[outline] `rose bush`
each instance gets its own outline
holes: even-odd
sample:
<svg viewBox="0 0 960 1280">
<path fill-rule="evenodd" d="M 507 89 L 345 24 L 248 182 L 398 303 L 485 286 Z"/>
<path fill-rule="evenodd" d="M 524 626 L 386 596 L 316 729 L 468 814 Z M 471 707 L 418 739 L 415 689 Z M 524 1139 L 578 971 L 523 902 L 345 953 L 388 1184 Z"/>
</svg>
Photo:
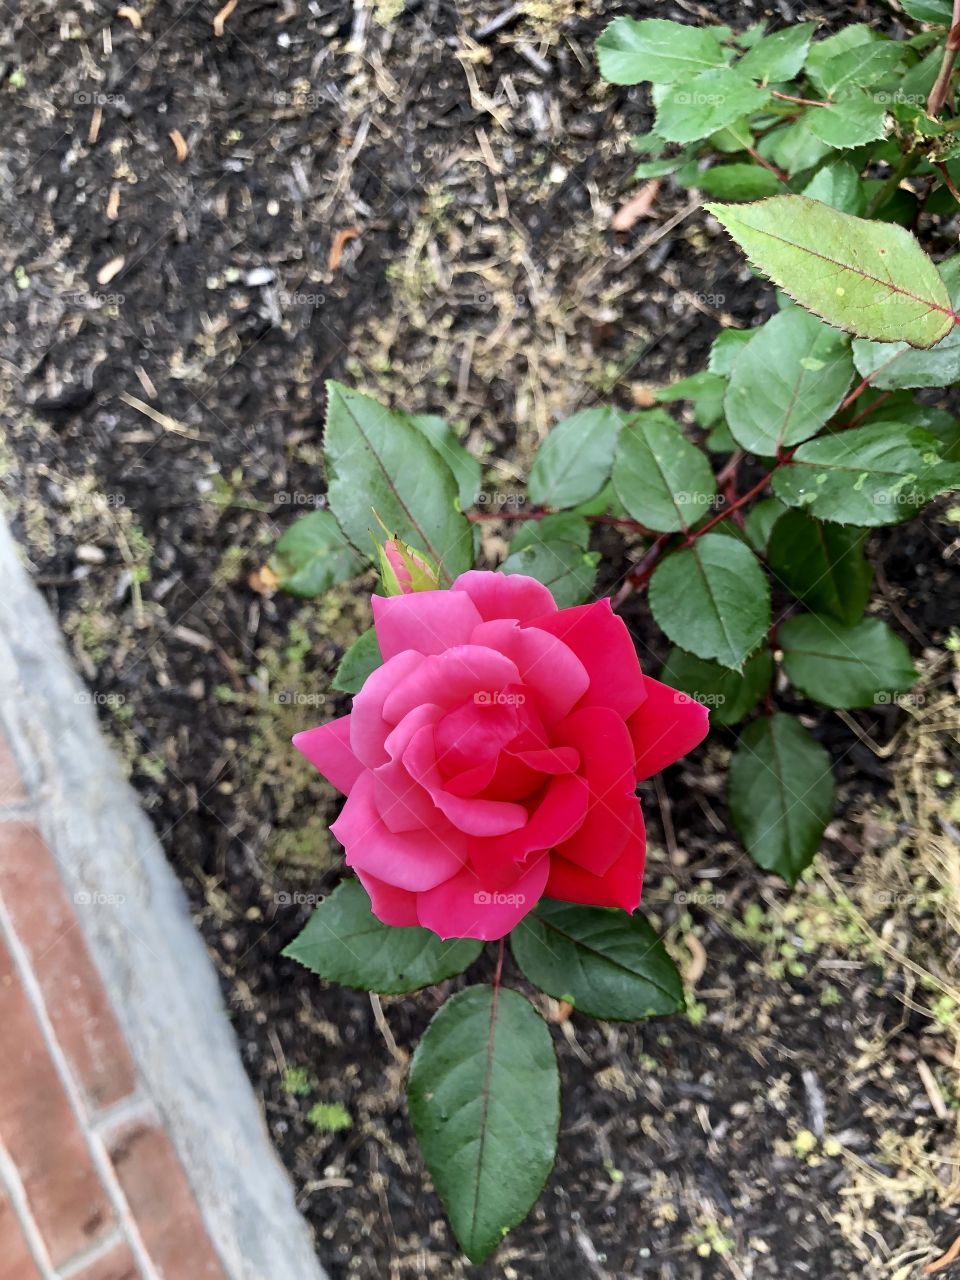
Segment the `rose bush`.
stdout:
<svg viewBox="0 0 960 1280">
<path fill-rule="evenodd" d="M 643 674 L 626 627 L 605 601 L 560 610 L 546 586 L 526 576 L 473 571 L 462 574 L 449 589 L 373 598 L 375 628 L 383 660 L 355 697 L 350 715 L 296 735 L 295 746 L 348 798 L 333 830 L 371 899 L 373 913 L 385 924 L 424 927 L 443 937 L 497 939 L 509 932 L 543 895 L 570 902 L 635 910 L 640 900 L 645 848 L 644 822 L 634 786 L 696 746 L 707 732 L 707 712 L 700 703 Z"/>
</svg>

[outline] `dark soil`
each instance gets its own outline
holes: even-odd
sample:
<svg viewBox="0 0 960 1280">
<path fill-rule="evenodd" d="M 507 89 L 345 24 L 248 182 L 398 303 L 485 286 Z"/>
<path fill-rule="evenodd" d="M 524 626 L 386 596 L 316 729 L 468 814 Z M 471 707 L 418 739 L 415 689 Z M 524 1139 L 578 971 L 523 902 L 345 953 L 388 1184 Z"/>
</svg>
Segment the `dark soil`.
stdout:
<svg viewBox="0 0 960 1280">
<path fill-rule="evenodd" d="M 939 1119 L 915 1063 L 930 1060 L 952 1108 L 960 1094 L 949 1068 L 950 1022 L 933 1018 L 911 975 L 814 878 L 793 897 L 747 861 L 727 828 L 721 774 L 734 737 L 725 731 L 646 793 L 651 836 L 647 905 L 681 964 L 705 963 L 689 1018 L 616 1028 L 575 1017 L 554 1027 L 566 1090 L 558 1165 L 532 1215 L 481 1269 L 464 1265 L 427 1181 L 403 1106 L 404 1061 L 447 989 L 383 1004 L 395 1047 L 380 1032 L 367 996 L 324 986 L 279 956 L 310 913 L 305 900 L 335 884 L 341 861 L 326 833 L 335 797 L 289 750 L 289 733 L 347 708 L 325 691 L 343 649 L 364 622 L 366 603 L 344 591 L 315 606 L 264 593 L 258 573 L 281 530 L 319 498 L 323 380 L 333 376 L 418 412 L 440 412 L 463 424 L 467 444 L 488 463 L 487 497 L 495 506 L 516 496 L 532 449 L 555 419 L 605 396 L 621 404 L 699 365 L 719 326 L 755 324 L 773 300 L 681 191 L 664 186 L 653 214 L 619 240 L 608 232 L 610 212 L 631 190 L 628 136 L 647 125 L 643 95 L 598 84 L 591 43 L 618 6 L 559 0 L 475 39 L 505 5 L 424 0 L 382 25 L 367 8 L 317 0 L 243 1 L 214 36 L 215 3 L 143 2 L 140 29 L 99 0 L 37 0 L 0 34 L 5 180 L 0 389 L 8 425 L 0 466 L 15 529 L 177 871 L 219 971 L 246 1065 L 330 1276 L 626 1277 L 909 1277 L 950 1244 L 957 1112 Z M 909 758 L 874 752 L 904 726 L 900 708 L 843 718 L 799 707 L 834 754 L 842 801 L 822 865 L 891 947 L 947 974 L 932 907 L 916 918 L 877 896 L 909 862 L 890 780 Z M 960 619 L 954 532 L 941 506 L 907 528 L 874 536 L 881 611 L 931 665 L 930 696 L 950 685 L 942 645 Z M 891 20 L 887 6 L 648 3 L 630 11 L 691 21 Z M 650 667 L 665 651 L 641 600 L 625 610 Z M 306 1118 L 314 1102 L 342 1103 L 353 1125 L 330 1135 Z M 624 544 L 605 539 L 604 588 L 622 576 Z"/>
</svg>

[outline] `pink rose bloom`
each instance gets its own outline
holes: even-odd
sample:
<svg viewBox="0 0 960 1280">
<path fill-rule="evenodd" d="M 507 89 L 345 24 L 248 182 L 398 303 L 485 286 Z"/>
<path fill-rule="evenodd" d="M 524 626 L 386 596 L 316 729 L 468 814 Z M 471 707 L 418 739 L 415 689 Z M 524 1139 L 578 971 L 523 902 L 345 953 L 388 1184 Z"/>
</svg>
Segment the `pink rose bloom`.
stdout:
<svg viewBox="0 0 960 1280">
<path fill-rule="evenodd" d="M 497 939 L 508 933 L 542 896 L 633 911 L 640 901 L 645 851 L 644 823 L 634 786 L 694 748 L 706 734 L 708 714 L 701 704 L 642 674 L 629 632 L 605 600 L 560 611 L 547 587 L 526 576 L 474 571 L 461 575 L 450 588 L 371 600 L 383 665 L 370 675 L 347 716 L 295 736 L 294 744 L 348 799 L 332 828 L 371 899 L 373 913 L 387 925 L 424 927 L 443 937 Z"/>
</svg>

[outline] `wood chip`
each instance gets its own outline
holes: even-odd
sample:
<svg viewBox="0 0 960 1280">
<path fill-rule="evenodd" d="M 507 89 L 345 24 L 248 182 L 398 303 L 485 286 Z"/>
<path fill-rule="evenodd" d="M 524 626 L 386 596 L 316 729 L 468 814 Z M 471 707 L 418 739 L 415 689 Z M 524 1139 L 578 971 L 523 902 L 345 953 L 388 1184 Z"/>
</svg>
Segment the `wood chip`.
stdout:
<svg viewBox="0 0 960 1280">
<path fill-rule="evenodd" d="M 94 146 L 98 139 L 102 123 L 103 115 L 103 109 L 98 105 L 94 110 L 92 115 L 87 137 L 88 145 Z"/>
<path fill-rule="evenodd" d="M 250 573 L 247 580 L 248 586 L 257 594 L 271 596 L 278 590 L 280 579 L 267 564 Z"/>
<path fill-rule="evenodd" d="M 154 400 L 158 398 L 158 393 L 156 387 L 143 367 L 138 365 L 134 370 L 137 377 L 146 394 L 149 398 Z"/>
<path fill-rule="evenodd" d="M 128 20 L 133 28 L 138 31 L 142 29 L 142 19 L 138 10 L 130 6 L 123 6 L 117 9 L 117 17 L 124 18 Z"/>
<path fill-rule="evenodd" d="M 125 256 L 120 255 L 111 259 L 101 267 L 97 274 L 97 282 L 101 285 L 107 285 L 121 272 L 125 264 Z"/>
<path fill-rule="evenodd" d="M 950 1248 L 938 1259 L 924 1267 L 925 1274 L 929 1275 L 944 1269 L 960 1258 L 960 1237 L 959 1235 Z"/>
<path fill-rule="evenodd" d="M 177 129 L 173 129 L 169 131 L 168 135 L 175 148 L 177 162 L 182 164 L 187 158 L 189 151 L 187 144 L 181 132 Z"/>
<path fill-rule="evenodd" d="M 238 0 L 227 0 L 227 2 L 215 16 L 213 20 L 213 25 L 214 35 L 219 38 L 223 36 L 226 22 L 237 7 Z"/>
<path fill-rule="evenodd" d="M 111 221 L 115 221 L 119 217 L 120 190 L 119 186 L 114 185 L 111 189 L 106 208 L 105 213 L 106 218 Z"/>
<path fill-rule="evenodd" d="M 635 195 L 615 213 L 611 221 L 611 229 L 617 232 L 625 232 L 631 229 L 637 221 L 649 215 L 654 207 L 658 193 L 662 184 L 660 179 L 654 179 L 645 183 Z"/>
<path fill-rule="evenodd" d="M 334 236 L 328 256 L 328 269 L 334 271 L 338 269 L 342 259 L 344 248 L 349 241 L 360 236 L 360 229 L 356 227 L 340 228 Z"/>
</svg>

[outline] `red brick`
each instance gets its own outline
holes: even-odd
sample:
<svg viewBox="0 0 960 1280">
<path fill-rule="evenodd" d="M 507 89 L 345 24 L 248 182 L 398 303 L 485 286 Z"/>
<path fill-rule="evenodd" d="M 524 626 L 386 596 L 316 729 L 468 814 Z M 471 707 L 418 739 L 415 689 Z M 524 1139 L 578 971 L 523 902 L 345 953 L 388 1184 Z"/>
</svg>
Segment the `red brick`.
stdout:
<svg viewBox="0 0 960 1280">
<path fill-rule="evenodd" d="M 120 1243 L 82 1270 L 71 1275 L 71 1280 L 139 1280 L 139 1271 L 129 1247 L 125 1243 Z"/>
<path fill-rule="evenodd" d="M 197 1205 L 169 1137 L 157 1124 L 136 1121 L 118 1128 L 106 1141 L 116 1172 L 148 1253 L 165 1280 L 225 1280 L 224 1273 L 207 1234 Z"/>
<path fill-rule="evenodd" d="M 136 1086 L 135 1068 L 77 921 L 76 911 L 110 909 L 105 907 L 74 906 L 67 895 L 54 860 L 38 831 L 28 823 L 0 820 L 0 894 L 12 918 L 14 930 L 29 955 L 60 1044 L 93 1109 L 107 1107 L 132 1093 Z"/>
<path fill-rule="evenodd" d="M 32 1257 L 12 1207 L 7 1199 L 0 1197 L 0 1280 L 42 1280 L 41 1274 L 33 1262 Z"/>
<path fill-rule="evenodd" d="M 48 1053 L 38 1024 L 5 945 L 0 941 L 0 1092 L 0 1137 L 18 1170 L 31 1211 L 56 1267 L 92 1244 L 99 1237 L 115 1229 L 113 1215 L 68 1098 Z"/>
<path fill-rule="evenodd" d="M 28 803 L 29 798 L 22 781 L 20 769 L 14 757 L 6 737 L 0 732 L 0 808 Z"/>
</svg>

